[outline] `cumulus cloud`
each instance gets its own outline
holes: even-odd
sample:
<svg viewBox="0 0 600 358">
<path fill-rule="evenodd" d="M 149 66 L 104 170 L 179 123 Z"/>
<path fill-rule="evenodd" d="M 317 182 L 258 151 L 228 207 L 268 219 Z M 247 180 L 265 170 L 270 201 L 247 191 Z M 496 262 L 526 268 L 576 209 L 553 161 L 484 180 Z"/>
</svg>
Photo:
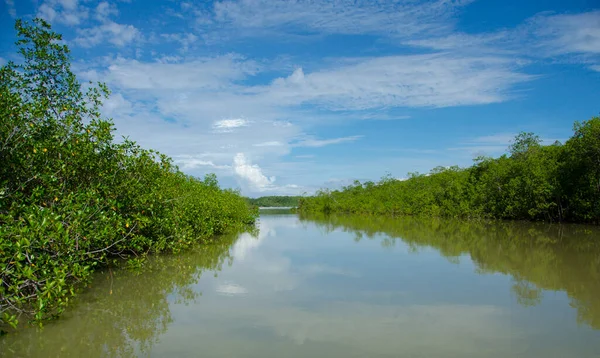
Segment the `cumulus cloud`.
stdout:
<svg viewBox="0 0 600 358">
<path fill-rule="evenodd" d="M 274 176 L 268 177 L 263 174 L 262 169 L 258 165 L 254 164 L 254 165 L 249 162 L 244 154 L 245 153 L 237 153 L 234 159 L 233 164 L 233 168 L 236 175 L 247 182 L 251 186 L 255 189 L 259 191 L 264 191 L 270 188 L 274 183 L 276 179 Z"/>
</svg>

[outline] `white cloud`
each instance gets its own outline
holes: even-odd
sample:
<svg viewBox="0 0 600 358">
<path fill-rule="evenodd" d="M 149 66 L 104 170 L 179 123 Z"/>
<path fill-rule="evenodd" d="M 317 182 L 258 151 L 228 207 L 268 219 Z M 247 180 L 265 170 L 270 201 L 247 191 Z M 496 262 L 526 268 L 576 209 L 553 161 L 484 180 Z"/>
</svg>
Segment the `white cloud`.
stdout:
<svg viewBox="0 0 600 358">
<path fill-rule="evenodd" d="M 583 13 L 565 14 L 541 13 L 529 19 L 524 23 L 516 27 L 488 33 L 461 33 L 452 28 L 446 33 L 439 36 L 429 36 L 404 39 L 402 43 L 415 46 L 458 53 L 509 55 L 539 59 L 549 59 L 557 61 L 587 65 L 593 69 L 600 61 L 600 11 L 592 11 Z"/>
<path fill-rule="evenodd" d="M 197 42 L 199 38 L 192 33 L 184 33 L 182 34 L 164 34 L 160 35 L 167 40 L 177 42 L 182 46 L 180 50 L 184 53 L 188 52 L 190 46 Z"/>
<path fill-rule="evenodd" d="M 107 21 L 109 17 L 118 15 L 118 10 L 115 5 L 105 1 L 101 1 L 96 7 L 95 12 L 95 18 L 99 21 L 103 21 L 101 22 Z"/>
<path fill-rule="evenodd" d="M 412 107 L 439 107 L 496 103 L 510 99 L 512 86 L 532 79 L 534 77 L 518 72 L 519 65 L 513 59 L 490 56 L 475 57 L 471 56 L 459 56 L 441 53 L 428 55 L 414 55 L 348 59 L 351 64 L 342 65 L 308 74 L 303 73 L 300 68 L 288 77 L 275 80 L 271 86 L 262 90 L 279 103 L 297 104 L 302 103 L 315 103 L 334 110 L 358 110 L 378 108 L 407 106 Z"/>
<path fill-rule="evenodd" d="M 586 64 L 593 70 L 597 70 L 600 63 L 600 11 L 592 11 L 592 12 L 573 14 L 562 14 L 549 16 L 543 15 L 534 18 L 531 23 L 537 43 L 537 47 L 540 54 L 547 57 L 566 56 L 572 61 Z"/>
<path fill-rule="evenodd" d="M 122 47 L 136 41 L 140 41 L 144 39 L 140 31 L 134 25 L 129 25 L 119 24 L 111 20 L 107 20 L 99 26 L 78 30 L 78 37 L 74 40 L 79 46 L 86 47 L 92 47 L 105 42 L 108 42 L 118 47 Z"/>
<path fill-rule="evenodd" d="M 299 29 L 328 34 L 336 33 L 343 34 L 383 34 L 387 36 L 400 36 L 405 37 L 421 33 L 431 33 L 447 27 L 447 20 L 454 15 L 454 10 L 471 1 L 420 1 L 398 2 L 394 1 L 342 0 L 335 1 L 319 0 L 299 0 L 295 1 L 275 0 L 244 0 L 240 1 L 221 1 L 214 4 L 212 21 L 220 25 L 235 29 L 242 28 L 240 36 L 249 36 L 255 34 L 263 34 L 268 30 L 282 32 L 293 32 Z M 201 17 L 206 20 L 207 12 L 201 12 Z"/>
<path fill-rule="evenodd" d="M 173 63 L 155 62 L 143 62 L 131 59 L 117 58 L 111 63 L 106 72 L 106 78 L 108 82 L 125 89 L 188 90 L 215 89 L 234 89 L 229 87 L 233 81 L 242 79 L 257 72 L 258 66 L 255 61 L 245 59 L 237 55 L 232 54 L 222 56 L 197 58 L 182 62 Z"/>
<path fill-rule="evenodd" d="M 125 99 L 121 93 L 113 93 L 108 99 L 104 101 L 103 106 L 103 114 L 110 117 L 114 115 L 130 114 L 133 108 L 133 106 L 131 102 Z M 95 77 L 95 73 L 91 73 L 87 76 Z M 97 79 L 93 80 L 97 82 Z"/>
<path fill-rule="evenodd" d="M 222 119 L 224 120 L 220 120 L 213 123 L 213 128 L 220 132 L 230 132 L 235 128 L 244 127 L 249 125 L 250 123 L 249 121 L 242 119 Z"/>
<path fill-rule="evenodd" d="M 265 142 L 254 144 L 254 146 L 259 147 L 268 147 L 281 146 L 285 145 L 281 142 L 277 141 L 267 141 L 269 142 Z"/>
<path fill-rule="evenodd" d="M 259 191 L 264 191 L 268 189 L 272 186 L 276 179 L 274 176 L 268 177 L 263 174 L 261 169 L 258 165 L 254 165 L 249 162 L 244 154 L 245 153 L 237 153 L 234 158 L 233 165 L 234 171 L 236 175 L 246 181 L 255 189 Z"/>
<path fill-rule="evenodd" d="M 480 54 L 485 53 L 508 54 L 515 52 L 498 45 L 510 40 L 511 34 L 505 30 L 500 32 L 479 34 L 453 33 L 439 37 L 432 37 L 407 40 L 403 41 L 404 44 L 444 51 L 454 50 L 458 50 L 463 53 L 471 51 Z"/>
<path fill-rule="evenodd" d="M 319 139 L 311 138 L 303 139 L 293 144 L 294 146 L 299 147 L 321 147 L 329 145 L 356 141 L 364 136 L 359 135 L 354 136 L 344 137 L 339 138 L 327 139 Z"/>
<path fill-rule="evenodd" d="M 233 283 L 223 283 L 218 286 L 217 285 L 216 292 L 222 295 L 231 296 L 244 295 L 248 293 L 247 289 L 237 284 Z"/>
<path fill-rule="evenodd" d="M 307 274 L 312 275 L 336 275 L 357 278 L 361 276 L 359 273 L 351 270 L 331 266 L 323 264 L 318 264 L 314 263 L 316 264 L 311 264 L 301 268 L 301 271 Z"/>
<path fill-rule="evenodd" d="M 600 54 L 600 11 L 586 12 L 588 13 L 554 15 L 550 16 L 542 15 L 535 18 L 532 21 L 536 34 L 542 38 L 543 43 L 551 51 L 557 54 L 572 53 L 581 53 Z"/>
<path fill-rule="evenodd" d="M 79 4 L 78 0 L 45 0 L 40 6 L 37 13 L 37 16 L 45 19 L 51 23 L 60 23 L 71 26 L 79 25 L 85 21 L 89 16 L 89 12 L 87 8 Z"/>
<path fill-rule="evenodd" d="M 175 163 L 181 166 L 181 170 L 188 170 L 197 168 L 202 167 L 206 167 L 223 170 L 230 170 L 232 166 L 226 165 L 216 165 L 213 161 L 205 159 L 205 155 L 192 156 L 190 155 L 180 155 L 173 158 Z"/>
<path fill-rule="evenodd" d="M 12 18 L 16 18 L 17 14 L 16 15 L 16 10 L 14 2 L 14 0 L 4 0 L 7 10 L 9 14 Z"/>
</svg>

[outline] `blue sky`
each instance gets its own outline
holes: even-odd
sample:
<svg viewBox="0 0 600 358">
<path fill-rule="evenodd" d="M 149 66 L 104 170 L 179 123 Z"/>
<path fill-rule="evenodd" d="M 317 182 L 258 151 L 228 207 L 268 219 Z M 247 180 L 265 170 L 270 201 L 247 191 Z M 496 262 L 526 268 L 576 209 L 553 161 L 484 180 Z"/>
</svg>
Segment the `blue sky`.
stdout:
<svg viewBox="0 0 600 358">
<path fill-rule="evenodd" d="M 414 171 L 425 172 L 438 165 L 470 165 L 475 155 L 502 155 L 515 133 L 532 130 L 547 142 L 569 138 L 574 120 L 586 120 L 600 113 L 600 0 L 482 1 L 441 1 L 281 0 L 180 1 L 0 0 L 0 64 L 15 58 L 13 18 L 46 17 L 72 48 L 74 68 L 81 81 L 106 81 L 113 94 L 104 106 L 103 114 L 114 119 L 118 133 L 172 156 L 185 173 L 201 176 L 214 171 L 224 186 L 238 188 L 249 196 L 309 193 L 320 187 L 337 187 L 355 180 L 376 180 L 388 173 L 399 179 Z"/>
</svg>

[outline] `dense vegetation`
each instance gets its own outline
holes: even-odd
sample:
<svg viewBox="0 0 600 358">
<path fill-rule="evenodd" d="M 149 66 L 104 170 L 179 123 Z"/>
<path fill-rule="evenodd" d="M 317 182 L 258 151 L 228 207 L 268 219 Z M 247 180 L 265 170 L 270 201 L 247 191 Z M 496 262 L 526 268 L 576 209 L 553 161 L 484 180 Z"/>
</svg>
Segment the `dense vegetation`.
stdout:
<svg viewBox="0 0 600 358">
<path fill-rule="evenodd" d="M 437 167 L 428 174 L 409 174 L 409 179 L 401 180 L 385 177 L 379 182 L 355 183 L 340 190 L 320 190 L 314 197 L 302 198 L 299 204 L 299 211 L 306 212 L 383 214 L 392 216 L 415 215 L 457 217 L 483 217 L 490 218 L 600 223 L 600 118 L 596 117 L 589 120 L 575 123 L 573 136 L 563 144 L 557 142 L 548 146 L 541 145 L 540 138 L 531 133 L 520 133 L 509 148 L 510 153 L 495 159 L 483 157 L 477 158 L 473 166 L 468 168 L 450 167 Z"/>
<path fill-rule="evenodd" d="M 248 198 L 248 201 L 253 205 L 261 207 L 297 207 L 301 198 L 300 196 L 263 196 L 265 197 L 253 198 Z"/>
<path fill-rule="evenodd" d="M 328 215 L 318 214 L 301 214 L 301 220 L 316 223 L 326 231 L 340 230 L 355 233 L 355 240 L 376 239 L 385 247 L 393 247 L 400 244 L 408 245 L 414 251 L 429 248 L 435 249 L 452 262 L 459 261 L 461 256 L 469 255 L 477 267 L 477 273 L 501 273 L 513 277 L 512 292 L 520 304 L 530 306 L 539 304 L 543 300 L 544 291 L 563 291 L 571 298 L 571 306 L 577 310 L 577 321 L 600 330 L 600 302 L 597 298 L 600 294 L 600 245 L 598 228 L 580 225 L 553 225 L 539 222 L 527 223 L 512 221 L 462 220 L 449 220 L 442 218 L 425 218 L 403 217 L 392 219 L 386 216 L 366 215 Z"/>
<path fill-rule="evenodd" d="M 132 265 L 139 265 L 147 254 L 166 251 L 175 252 L 212 237 L 253 222 L 257 214 L 236 191 L 219 189 L 215 175 L 208 175 L 202 180 L 188 176 L 179 171 L 169 158 L 154 151 L 143 149 L 130 140 L 115 142 L 112 121 L 102 118 L 100 111 L 102 100 L 109 94 L 106 86 L 89 84 L 85 94 L 70 67 L 69 49 L 43 20 L 36 19 L 33 23 L 16 22 L 19 38 L 17 45 L 24 60 L 18 64 L 11 62 L 0 68 L 0 204 L 0 324 L 17 325 L 18 314 L 25 313 L 38 321 L 57 316 L 94 270 L 127 257 Z"/>
</svg>

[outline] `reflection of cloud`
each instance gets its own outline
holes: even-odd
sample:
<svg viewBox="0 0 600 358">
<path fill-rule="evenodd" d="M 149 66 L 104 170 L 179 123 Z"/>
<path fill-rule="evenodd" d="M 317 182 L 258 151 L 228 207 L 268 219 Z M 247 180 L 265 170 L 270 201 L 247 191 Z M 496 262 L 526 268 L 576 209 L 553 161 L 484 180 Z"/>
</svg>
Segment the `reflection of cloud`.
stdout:
<svg viewBox="0 0 600 358">
<path fill-rule="evenodd" d="M 232 254 L 236 261 L 240 261 L 244 260 L 247 255 L 248 255 L 250 251 L 257 247 L 261 244 L 261 237 L 254 237 L 248 233 L 243 233 L 236 242 L 232 250 Z"/>
<path fill-rule="evenodd" d="M 392 354 L 396 351 L 408 352 L 416 352 L 428 345 L 431 350 L 430 354 L 446 351 L 452 355 L 453 351 L 466 353 L 470 350 L 475 350 L 483 348 L 473 343 L 486 341 L 489 345 L 494 340 L 504 343 L 512 334 L 509 326 L 501 327 L 500 323 L 503 311 L 497 307 L 482 305 L 471 306 L 465 305 L 429 305 L 383 306 L 357 302 L 336 302 L 327 305 L 318 311 L 310 312 L 293 308 L 284 308 L 275 313 L 261 312 L 266 315 L 262 317 L 264 326 L 269 326 L 279 335 L 291 338 L 298 344 L 314 341 L 354 345 L 377 354 Z"/>
<path fill-rule="evenodd" d="M 248 233 L 241 234 L 239 238 L 236 242 L 232 250 L 233 255 L 237 261 L 241 261 L 245 259 L 248 254 L 254 249 L 260 246 L 266 237 L 275 237 L 276 233 L 275 229 L 271 226 L 269 224 L 268 220 L 263 220 L 261 219 L 258 225 L 259 233 L 257 237 L 255 237 Z"/>
<path fill-rule="evenodd" d="M 220 294 L 230 296 L 239 295 L 243 295 L 249 292 L 248 291 L 247 289 L 237 284 L 231 283 L 225 283 L 220 285 L 216 287 L 216 292 Z"/>
<path fill-rule="evenodd" d="M 361 277 L 357 272 L 353 271 L 321 264 L 312 264 L 303 268 L 302 271 L 303 272 L 310 275 L 321 275 L 325 274 L 336 275 L 351 277 Z"/>
<path fill-rule="evenodd" d="M 272 344 L 283 345 L 292 352 L 306 352 L 318 347 L 333 347 L 334 356 L 395 356 L 420 357 L 485 357 L 502 358 L 511 356 L 526 349 L 525 342 L 531 339 L 522 331 L 515 328 L 507 317 L 508 312 L 496 306 L 484 305 L 437 304 L 429 305 L 416 304 L 399 306 L 393 305 L 380 305 L 362 302 L 334 302 L 320 301 L 316 308 L 296 307 L 287 302 L 279 301 L 274 296 L 252 300 L 250 296 L 242 301 L 224 302 L 218 299 L 196 306 L 200 310 L 192 313 L 203 318 L 206 324 L 227 338 L 229 343 L 240 347 L 230 353 L 234 356 L 243 354 L 243 343 L 246 338 L 245 334 L 238 335 L 241 329 L 255 331 L 271 331 L 280 340 L 267 336 L 265 341 L 258 345 L 259 349 Z M 181 330 L 176 330 L 171 336 L 178 336 Z M 287 340 L 296 343 L 291 346 Z M 186 320 L 195 319 L 188 316 Z"/>
</svg>

